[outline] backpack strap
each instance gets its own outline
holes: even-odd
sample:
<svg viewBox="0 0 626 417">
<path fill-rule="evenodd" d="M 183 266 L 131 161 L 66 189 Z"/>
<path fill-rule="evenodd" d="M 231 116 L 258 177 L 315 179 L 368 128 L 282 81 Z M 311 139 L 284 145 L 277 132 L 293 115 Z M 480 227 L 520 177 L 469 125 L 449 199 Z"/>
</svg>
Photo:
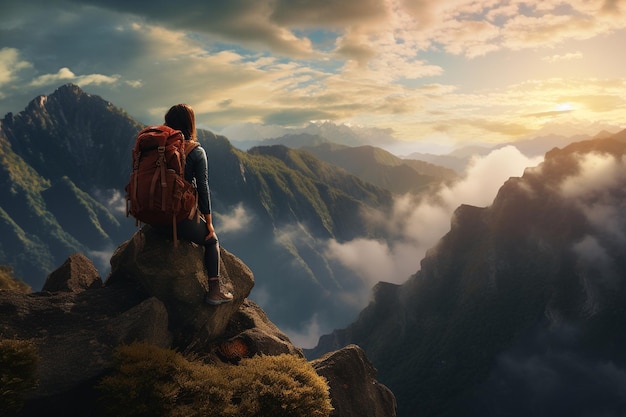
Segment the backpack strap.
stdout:
<svg viewBox="0 0 626 417">
<path fill-rule="evenodd" d="M 183 172 L 185 168 L 186 158 L 195 148 L 200 146 L 199 142 L 195 140 L 184 140 L 183 143 L 184 148 L 183 165 Z M 196 222 L 199 223 L 200 221 L 200 213 L 198 209 L 196 205 L 190 212 L 188 219 L 196 218 Z M 194 186 L 195 198 L 197 202 L 198 197 L 197 195 L 197 191 Z"/>
<path fill-rule="evenodd" d="M 195 141 L 188 141 L 183 139 L 182 143 L 183 153 L 181 160 L 181 166 L 184 175 L 185 169 L 186 157 L 195 147 L 199 146 L 199 143 Z M 175 213 L 172 218 L 173 240 L 173 244 L 176 249 L 178 247 L 177 230 L 177 221 Z M 196 212 L 195 207 L 191 212 L 188 218 L 191 219 Z M 164 156 L 162 166 L 166 162 Z M 176 133 L 179 134 L 180 132 Z"/>
<path fill-rule="evenodd" d="M 200 146 L 199 142 L 198 142 L 194 140 L 185 140 L 184 143 L 184 155 L 185 157 L 188 156 L 191 151 L 197 147 Z"/>
<path fill-rule="evenodd" d="M 174 248 L 177 248 L 178 246 L 177 231 L 177 224 L 176 217 L 175 213 L 172 217 L 173 237 L 173 244 Z"/>
<path fill-rule="evenodd" d="M 137 191 L 138 179 L 137 172 L 139 168 L 139 161 L 141 157 L 141 152 L 136 144 L 132 151 L 133 169 L 132 167 L 133 174 L 131 178 L 132 183 L 132 187 L 130 183 L 126 186 L 127 195 L 126 196 L 126 217 L 129 217 L 130 213 L 130 207 L 131 201 L 137 203 Z M 128 194 L 129 186 L 132 194 Z M 136 220 L 136 227 L 138 224 L 138 220 Z"/>
<path fill-rule="evenodd" d="M 182 166 L 183 173 L 185 172 L 185 168 L 186 160 L 187 156 L 197 147 L 200 146 L 199 142 L 195 141 L 187 140 L 183 140 L 183 152 L 181 164 Z"/>
<path fill-rule="evenodd" d="M 167 188 L 167 184 L 166 171 L 167 162 L 165 156 L 165 146 L 158 146 L 159 159 L 157 161 L 157 166 L 161 166 L 158 170 L 160 173 L 161 184 L 161 188 L 163 189 Z M 166 200 L 167 194 L 161 191 L 162 198 L 162 202 L 161 206 L 163 210 L 165 210 Z"/>
</svg>

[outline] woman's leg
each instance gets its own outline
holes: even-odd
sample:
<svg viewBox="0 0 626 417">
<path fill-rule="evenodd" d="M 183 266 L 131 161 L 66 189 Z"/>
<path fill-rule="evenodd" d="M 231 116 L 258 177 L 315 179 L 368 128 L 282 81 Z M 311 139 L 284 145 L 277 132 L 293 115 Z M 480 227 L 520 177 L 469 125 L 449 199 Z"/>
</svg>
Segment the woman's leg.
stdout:
<svg viewBox="0 0 626 417">
<path fill-rule="evenodd" d="M 204 263 L 207 270 L 208 275 L 209 279 L 220 276 L 220 260 L 219 243 L 215 235 L 213 237 L 208 240 L 203 240 L 203 243 L 199 243 L 204 246 L 205 250 L 204 257 Z"/>
<path fill-rule="evenodd" d="M 177 234 L 179 238 L 189 240 L 197 244 L 204 246 L 204 264 L 207 270 L 209 291 L 207 295 L 207 302 L 211 304 L 219 304 L 233 300 L 230 293 L 226 294 L 222 293 L 219 282 L 220 264 L 220 258 L 219 243 L 216 235 L 205 241 L 207 230 L 205 219 L 200 218 L 200 222 L 195 219 L 187 219 L 177 224 Z"/>
<path fill-rule="evenodd" d="M 185 219 L 177 224 L 177 232 L 178 238 L 188 240 L 205 247 L 204 262 L 209 278 L 219 276 L 219 264 L 220 262 L 218 242 L 215 236 L 209 240 L 205 240 L 207 233 L 206 221 L 202 217 L 198 220 L 194 219 Z"/>
</svg>

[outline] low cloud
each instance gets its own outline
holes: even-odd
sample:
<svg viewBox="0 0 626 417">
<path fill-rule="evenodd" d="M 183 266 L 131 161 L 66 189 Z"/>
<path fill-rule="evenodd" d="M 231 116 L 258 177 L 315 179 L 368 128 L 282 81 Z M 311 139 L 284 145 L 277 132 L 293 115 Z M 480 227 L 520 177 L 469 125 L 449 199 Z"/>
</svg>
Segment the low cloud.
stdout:
<svg viewBox="0 0 626 417">
<path fill-rule="evenodd" d="M 424 254 L 449 230 L 452 213 L 461 204 L 485 206 L 491 203 L 501 185 L 510 177 L 521 175 L 526 167 L 537 165 L 542 158 L 529 159 L 512 146 L 494 151 L 486 157 L 473 159 L 464 179 L 448 187 L 443 187 L 434 194 L 420 198 L 408 195 L 397 197 L 390 212 L 370 212 L 363 215 L 363 221 L 368 222 L 375 228 L 384 231 L 388 238 L 381 240 L 359 238 L 348 242 L 339 242 L 335 240 L 321 241 L 314 239 L 303 225 L 284 227 L 276 232 L 276 238 L 283 247 L 289 247 L 303 255 L 315 253 L 327 260 L 325 270 L 319 269 L 313 272 L 320 285 L 315 291 L 323 291 L 324 295 L 309 293 L 305 282 L 289 289 L 289 303 L 297 298 L 299 305 L 293 311 L 298 311 L 300 319 L 297 326 L 292 323 L 279 323 L 281 327 L 298 346 L 311 347 L 315 345 L 320 335 L 347 326 L 370 301 L 372 286 L 381 281 L 401 284 L 417 271 Z M 254 288 L 254 299 L 262 306 L 268 305 L 270 310 L 282 302 L 283 293 L 279 290 L 265 291 L 262 284 Z M 334 286 L 334 276 L 341 276 L 341 287 Z M 296 270 L 307 266 L 299 264 L 291 266 Z"/>
<path fill-rule="evenodd" d="M 582 156 L 579 162 L 579 172 L 575 175 L 566 178 L 561 184 L 559 190 L 561 196 L 567 199 L 584 213 L 587 219 L 595 229 L 598 235 L 602 236 L 602 240 L 606 240 L 621 244 L 626 243 L 626 219 L 623 215 L 626 209 L 626 204 L 624 188 L 626 184 L 626 157 L 617 158 L 611 155 L 593 153 Z"/>
<path fill-rule="evenodd" d="M 307 348 L 314 347 L 320 336 L 349 325 L 366 304 L 371 292 L 371 286 L 352 271 L 324 256 L 325 242 L 318 239 L 302 224 L 287 224 L 274 230 L 274 245 L 267 245 L 258 250 L 268 265 L 258 265 L 254 272 L 259 276 L 249 297 L 259 304 L 277 326 L 281 328 L 296 345 Z M 274 277 L 267 279 L 262 278 L 265 273 L 273 273 Z"/>
<path fill-rule="evenodd" d="M 623 214 L 626 210 L 626 157 L 617 158 L 609 154 L 591 153 L 579 157 L 577 173 L 564 179 L 557 192 L 567 201 L 569 206 L 577 208 L 585 217 L 590 227 L 588 233 L 580 240 L 573 245 L 572 250 L 577 257 L 576 271 L 585 289 L 585 310 L 590 313 L 596 313 L 606 304 L 602 298 L 607 294 L 611 294 L 618 290 L 622 279 L 615 261 L 623 257 L 623 248 L 626 243 L 626 219 Z"/>
<path fill-rule="evenodd" d="M 371 286 L 379 281 L 402 283 L 419 269 L 419 263 L 426 253 L 450 228 L 450 221 L 453 211 L 462 204 L 466 204 L 483 207 L 491 204 L 498 190 L 507 179 L 521 175 L 525 168 L 535 166 L 541 162 L 542 158 L 527 158 L 514 147 L 510 146 L 493 151 L 483 158 L 475 158 L 471 163 L 464 178 L 451 186 L 442 187 L 433 195 L 418 198 L 406 195 L 396 198 L 391 213 L 369 213 L 365 220 L 371 222 L 377 227 L 385 229 L 391 238 L 385 241 L 359 239 L 342 243 L 332 240 L 328 242 L 326 255 L 330 258 L 338 261 L 361 276 L 364 281 Z"/>
<path fill-rule="evenodd" d="M 380 280 L 388 280 L 388 276 L 395 275 L 399 269 L 403 269 L 398 262 L 401 262 L 396 253 L 392 250 L 388 242 L 364 239 L 357 239 L 346 243 L 340 243 L 334 240 L 329 241 L 326 254 L 329 258 L 338 260 L 361 277 L 365 282 L 370 287 Z"/>
<path fill-rule="evenodd" d="M 618 271 L 620 270 L 619 266 L 615 264 L 614 254 L 605 246 L 601 240 L 594 236 L 587 235 L 580 241 L 573 246 L 573 251 L 578 257 L 576 268 L 577 277 L 584 288 L 585 299 L 584 310 L 587 314 L 598 314 L 607 304 L 606 298 L 608 294 L 613 294 L 620 289 L 622 282 L 622 276 Z"/>
<path fill-rule="evenodd" d="M 219 231 L 226 233 L 232 233 L 237 232 L 241 230 L 245 230 L 250 223 L 252 219 L 250 215 L 243 206 L 240 202 L 229 214 L 217 214 L 215 219 L 219 220 Z"/>
<path fill-rule="evenodd" d="M 42 75 L 38 77 L 31 82 L 31 86 L 53 85 L 66 82 L 70 80 L 75 80 L 76 76 L 72 71 L 67 68 L 62 68 L 55 74 L 48 74 Z"/>
<path fill-rule="evenodd" d="M 110 261 L 115 251 L 115 248 L 111 246 L 111 247 L 100 250 L 94 250 L 88 251 L 87 256 L 92 262 L 98 271 L 102 279 L 105 280 L 109 274 L 111 266 Z"/>
<path fill-rule="evenodd" d="M 122 193 L 122 192 L 116 189 L 100 190 L 93 190 L 94 197 L 110 211 L 116 216 L 122 215 L 126 215 L 126 197 Z"/>
<path fill-rule="evenodd" d="M 317 315 L 314 315 L 308 323 L 300 328 L 296 329 L 284 328 L 285 333 L 289 335 L 291 342 L 296 346 L 304 348 L 312 348 L 316 346 L 322 333 Z"/>
</svg>

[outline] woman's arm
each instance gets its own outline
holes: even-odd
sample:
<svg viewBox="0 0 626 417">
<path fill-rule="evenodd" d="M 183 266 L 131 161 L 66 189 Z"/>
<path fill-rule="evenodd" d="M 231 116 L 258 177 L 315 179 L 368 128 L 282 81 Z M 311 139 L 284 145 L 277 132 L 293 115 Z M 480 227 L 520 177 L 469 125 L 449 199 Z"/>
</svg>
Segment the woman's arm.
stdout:
<svg viewBox="0 0 626 417">
<path fill-rule="evenodd" d="M 210 188 L 209 185 L 209 166 L 205 150 L 200 145 L 192 151 L 194 153 L 193 158 L 194 163 L 193 172 L 193 176 L 195 177 L 198 194 L 198 204 L 201 214 L 211 214 Z"/>
<path fill-rule="evenodd" d="M 212 223 L 212 217 L 211 213 L 209 213 L 204 215 L 206 221 L 207 227 L 207 235 L 205 236 L 205 240 L 208 240 L 215 236 L 215 232 L 214 227 Z"/>
<path fill-rule="evenodd" d="M 206 220 L 207 230 L 205 241 L 215 236 L 215 232 L 212 220 L 211 209 L 210 192 L 208 176 L 209 167 L 208 166 L 208 161 L 205 150 L 201 146 L 197 146 L 190 154 L 192 165 L 192 175 L 195 180 L 198 194 L 198 208 Z"/>
</svg>

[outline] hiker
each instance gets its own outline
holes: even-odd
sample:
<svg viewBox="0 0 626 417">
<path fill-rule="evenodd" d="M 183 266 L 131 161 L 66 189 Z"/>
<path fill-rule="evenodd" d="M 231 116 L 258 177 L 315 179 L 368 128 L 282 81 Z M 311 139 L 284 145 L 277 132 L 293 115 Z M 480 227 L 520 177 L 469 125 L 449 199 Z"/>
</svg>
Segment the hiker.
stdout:
<svg viewBox="0 0 626 417">
<path fill-rule="evenodd" d="M 165 116 L 165 125 L 182 132 L 184 136 L 186 148 L 190 145 L 195 146 L 186 156 L 184 178 L 196 186 L 198 195 L 198 205 L 199 215 L 191 219 L 187 218 L 177 223 L 176 228 L 178 238 L 189 240 L 205 247 L 204 262 L 208 275 L 208 282 L 209 290 L 205 297 L 205 302 L 212 305 L 217 305 L 232 301 L 233 297 L 231 293 L 222 292 L 219 279 L 220 257 L 219 245 L 212 221 L 210 194 L 208 178 L 208 162 L 205 150 L 198 143 L 195 124 L 195 115 L 193 110 L 188 104 L 178 104 L 171 107 Z M 160 229 L 170 232 L 172 228 L 166 227 Z"/>
</svg>

